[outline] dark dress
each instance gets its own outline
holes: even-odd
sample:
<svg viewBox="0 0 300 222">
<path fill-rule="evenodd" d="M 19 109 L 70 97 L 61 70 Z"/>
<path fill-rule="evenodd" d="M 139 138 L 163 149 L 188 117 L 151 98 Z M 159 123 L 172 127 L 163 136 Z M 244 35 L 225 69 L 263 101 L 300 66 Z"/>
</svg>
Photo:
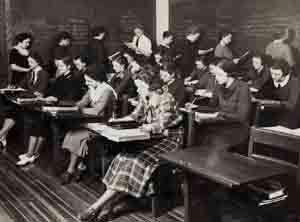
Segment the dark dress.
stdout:
<svg viewBox="0 0 300 222">
<path fill-rule="evenodd" d="M 172 83 L 168 85 L 168 91 L 175 99 L 177 103 L 177 107 L 183 107 L 185 103 L 186 97 L 185 92 L 185 88 L 184 83 L 182 79 L 175 79 Z"/>
<path fill-rule="evenodd" d="M 179 51 L 181 56 L 178 60 L 179 69 L 180 69 L 183 78 L 184 78 L 191 74 L 192 70 L 193 72 L 195 61 L 195 59 L 198 53 L 199 45 L 199 41 L 193 42 L 190 41 L 186 39 L 183 44 L 183 45 Z"/>
<path fill-rule="evenodd" d="M 244 79 L 246 81 L 251 81 L 251 87 L 253 87 L 259 90 L 263 87 L 266 82 L 271 78 L 270 72 L 268 67 L 264 66 L 262 70 L 259 72 L 253 68 L 251 68 Z"/>
<path fill-rule="evenodd" d="M 44 95 L 46 93 L 48 85 L 49 76 L 48 72 L 42 69 L 37 72 L 32 71 L 27 74 L 25 79 L 23 80 L 21 84 L 22 88 L 26 89 L 31 93 L 38 92 Z"/>
<path fill-rule="evenodd" d="M 201 141 L 200 142 L 201 146 L 204 146 L 209 149 L 214 150 L 225 150 L 231 147 L 241 144 L 246 141 L 249 135 L 249 126 L 251 106 L 250 93 L 247 83 L 235 80 L 228 89 L 218 84 L 215 91 L 213 94 L 214 95 L 211 101 L 211 104 L 216 107 L 219 113 L 216 119 L 209 120 L 205 121 L 198 127 L 197 136 Z"/>
<path fill-rule="evenodd" d="M 95 39 L 92 39 L 84 49 L 82 53 L 83 55 L 87 57 L 89 62 L 89 67 L 90 65 L 91 69 L 99 68 L 103 69 L 104 73 L 106 73 L 110 71 L 109 69 L 110 69 L 108 57 L 108 53 L 103 40 L 100 41 Z"/>
<path fill-rule="evenodd" d="M 286 85 L 281 87 L 276 87 L 272 79 L 269 80 L 264 86 L 257 97 L 259 98 L 280 101 L 281 103 L 279 107 L 270 109 L 265 109 L 265 112 L 263 112 L 261 117 L 263 125 L 282 125 L 291 128 L 295 128 L 299 127 L 300 102 L 299 99 L 300 99 L 299 92 L 300 94 L 299 82 L 298 78 L 291 76 Z"/>
<path fill-rule="evenodd" d="M 25 56 L 20 54 L 17 49 L 13 48 L 10 52 L 9 57 L 9 65 L 14 64 L 21 67 L 25 68 L 29 68 L 28 57 L 30 56 Z M 26 72 L 21 72 L 13 70 L 11 73 L 12 74 L 11 79 L 11 84 L 13 85 L 20 86 L 20 84 L 25 77 L 26 76 Z"/>
<path fill-rule="evenodd" d="M 83 91 L 85 83 L 84 77 L 78 73 L 76 73 L 77 75 L 74 74 L 74 72 L 70 72 L 69 74 L 60 76 L 52 83 L 50 84 L 46 95 L 48 96 L 52 96 L 56 97 L 60 101 L 67 101 L 74 102 L 80 100 L 84 93 Z"/>
</svg>

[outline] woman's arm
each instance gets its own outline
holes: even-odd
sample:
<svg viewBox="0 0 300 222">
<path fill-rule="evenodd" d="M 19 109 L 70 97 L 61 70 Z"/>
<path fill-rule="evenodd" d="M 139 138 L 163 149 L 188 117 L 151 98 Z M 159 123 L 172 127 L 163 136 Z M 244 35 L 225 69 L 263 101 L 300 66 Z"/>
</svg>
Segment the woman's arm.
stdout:
<svg viewBox="0 0 300 222">
<path fill-rule="evenodd" d="M 10 68 L 15 71 L 22 72 L 27 72 L 31 71 L 31 68 L 25 68 L 15 64 L 10 64 Z"/>
</svg>

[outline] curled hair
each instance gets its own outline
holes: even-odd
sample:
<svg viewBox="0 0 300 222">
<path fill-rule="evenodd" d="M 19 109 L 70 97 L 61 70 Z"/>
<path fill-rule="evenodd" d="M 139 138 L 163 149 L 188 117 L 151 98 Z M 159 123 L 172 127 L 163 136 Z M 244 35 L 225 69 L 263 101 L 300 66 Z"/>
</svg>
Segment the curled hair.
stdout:
<svg viewBox="0 0 300 222">
<path fill-rule="evenodd" d="M 123 56 L 120 56 L 118 57 L 113 61 L 119 63 L 120 65 L 124 65 L 126 70 L 127 66 L 128 68 L 128 63 L 127 59 Z"/>
<path fill-rule="evenodd" d="M 61 40 L 65 39 L 69 39 L 71 41 L 73 40 L 72 36 L 69 32 L 63 31 L 59 33 L 58 33 L 55 39 L 55 42 L 58 44 Z"/>
<path fill-rule="evenodd" d="M 233 32 L 229 30 L 223 29 L 225 30 L 221 30 L 219 34 L 219 39 L 218 37 L 219 42 L 225 37 L 229 35 L 233 35 Z"/>
<path fill-rule="evenodd" d="M 284 76 L 288 75 L 290 73 L 291 69 L 288 63 L 283 59 L 274 59 L 271 65 L 270 66 L 271 69 L 278 69 L 282 70 Z"/>
<path fill-rule="evenodd" d="M 34 40 L 32 35 L 29 33 L 27 33 L 23 32 L 25 33 L 20 33 L 15 36 L 15 43 L 16 45 L 21 42 L 22 42 L 27 39 L 31 39 L 30 40 L 32 46 L 33 39 Z"/>
<path fill-rule="evenodd" d="M 209 63 L 209 60 L 207 56 L 203 55 L 200 55 L 196 57 L 195 61 L 201 61 L 206 67 Z"/>
<path fill-rule="evenodd" d="M 68 66 L 73 66 L 73 62 L 72 57 L 67 56 L 69 57 L 57 58 L 55 59 L 61 61 Z"/>
<path fill-rule="evenodd" d="M 92 29 L 90 34 L 92 38 L 93 37 L 98 36 L 100 34 L 105 33 L 103 34 L 107 35 L 107 31 L 104 26 L 98 26 L 96 27 L 95 27 Z"/>
<path fill-rule="evenodd" d="M 89 63 L 89 59 L 88 56 L 83 54 L 81 54 L 74 56 L 74 58 L 72 59 L 77 60 L 79 59 L 82 63 L 85 63 L 88 67 Z"/>
<path fill-rule="evenodd" d="M 168 31 L 164 31 L 162 35 L 163 38 L 167 38 L 171 36 L 175 36 L 174 35 L 172 32 Z"/>
</svg>

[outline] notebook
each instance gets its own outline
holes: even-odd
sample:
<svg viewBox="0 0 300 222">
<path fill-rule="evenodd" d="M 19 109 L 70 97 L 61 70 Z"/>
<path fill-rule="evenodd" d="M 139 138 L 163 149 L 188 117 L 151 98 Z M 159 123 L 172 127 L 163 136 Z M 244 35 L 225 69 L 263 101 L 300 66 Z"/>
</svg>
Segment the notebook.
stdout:
<svg viewBox="0 0 300 222">
<path fill-rule="evenodd" d="M 109 127 L 106 128 L 105 127 L 101 133 L 101 135 L 107 138 L 112 141 L 117 142 L 124 142 L 133 141 L 146 140 L 150 139 L 150 133 L 146 132 L 144 132 L 140 129 L 139 128 L 129 129 L 117 129 Z"/>
</svg>

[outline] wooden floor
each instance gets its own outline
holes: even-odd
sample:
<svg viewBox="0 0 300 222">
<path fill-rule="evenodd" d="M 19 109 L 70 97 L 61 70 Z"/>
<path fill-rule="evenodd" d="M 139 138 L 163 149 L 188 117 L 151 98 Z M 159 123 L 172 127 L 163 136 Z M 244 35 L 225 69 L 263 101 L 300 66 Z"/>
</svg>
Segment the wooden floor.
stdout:
<svg viewBox="0 0 300 222">
<path fill-rule="evenodd" d="M 36 163 L 21 168 L 16 166 L 17 155 L 24 151 L 24 147 L 9 147 L 8 152 L 4 153 L 0 153 L 0 222 L 69 222 L 78 221 L 76 217 L 78 213 L 87 207 L 97 199 L 102 194 L 104 187 L 100 181 L 92 184 L 86 184 L 86 181 L 70 184 L 63 187 L 60 183 L 59 177 L 53 174 L 49 152 L 43 152 L 41 156 Z M 114 220 L 114 222 L 147 222 L 153 220 L 150 207 L 134 206 L 132 211 Z M 157 222 L 174 222 L 183 221 L 183 213 L 182 206 L 180 206 L 170 213 L 158 218 Z"/>
<path fill-rule="evenodd" d="M 50 153 L 43 153 L 40 159 L 34 164 L 21 168 L 15 166 L 17 154 L 21 153 L 24 148 L 16 147 L 12 147 L 6 154 L 0 153 L 0 222 L 69 222 L 78 221 L 76 215 L 96 200 L 100 196 L 104 189 L 100 181 L 92 184 L 86 184 L 86 182 L 74 183 L 64 186 L 60 185 L 59 178 L 52 173 L 52 169 Z M 147 222 L 153 221 L 150 208 L 148 207 L 135 206 L 132 212 L 126 214 L 114 220 L 114 222 Z M 183 221 L 183 211 L 181 205 L 158 219 L 157 222 L 176 222 Z M 195 221 L 200 221 L 205 222 L 208 220 L 204 217 L 200 203 L 196 210 Z M 293 219 L 287 222 L 299 222 L 292 217 Z M 200 199 L 195 196 L 195 200 Z"/>
</svg>

